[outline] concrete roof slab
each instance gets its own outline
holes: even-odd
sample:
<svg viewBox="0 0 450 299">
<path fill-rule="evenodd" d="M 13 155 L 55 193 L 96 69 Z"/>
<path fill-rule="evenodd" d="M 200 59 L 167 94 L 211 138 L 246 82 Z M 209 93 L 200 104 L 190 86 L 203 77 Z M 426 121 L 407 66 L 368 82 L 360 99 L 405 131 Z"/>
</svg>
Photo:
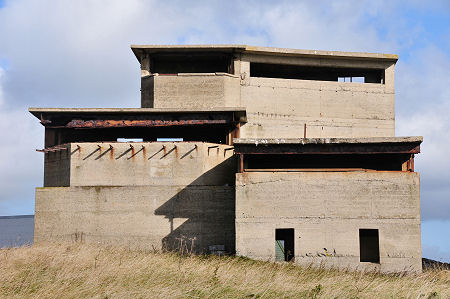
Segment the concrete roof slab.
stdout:
<svg viewBox="0 0 450 299">
<path fill-rule="evenodd" d="M 319 58 L 336 58 L 359 59 L 380 60 L 396 62 L 398 59 L 398 55 L 393 54 L 358 52 L 334 51 L 313 50 L 295 49 L 286 48 L 266 47 L 230 44 L 211 44 L 209 45 L 131 45 L 131 49 L 138 59 L 144 53 L 149 54 L 167 52 L 212 52 L 210 51 L 249 53 L 280 56 L 316 57 Z"/>
</svg>

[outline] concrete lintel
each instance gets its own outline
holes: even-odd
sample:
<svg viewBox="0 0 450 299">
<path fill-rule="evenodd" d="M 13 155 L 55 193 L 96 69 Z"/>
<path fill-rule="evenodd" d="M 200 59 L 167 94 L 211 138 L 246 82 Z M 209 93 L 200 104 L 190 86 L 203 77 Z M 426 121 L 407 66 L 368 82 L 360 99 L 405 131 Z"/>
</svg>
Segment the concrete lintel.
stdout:
<svg viewBox="0 0 450 299">
<path fill-rule="evenodd" d="M 41 114 L 93 114 L 91 115 L 100 114 L 133 114 L 140 115 L 144 114 L 177 113 L 208 113 L 231 112 L 242 112 L 245 114 L 246 109 L 242 107 L 223 107 L 203 109 L 181 108 L 49 108 L 31 107 L 27 110 L 36 117 L 40 118 Z"/>
<path fill-rule="evenodd" d="M 355 144 L 388 143 L 420 143 L 424 140 L 422 136 L 408 136 L 406 137 L 378 137 L 356 138 L 292 138 L 286 139 L 270 138 L 272 139 L 264 138 L 234 138 L 233 143 L 237 145 L 241 144 L 250 145 L 265 145 L 288 144 L 296 144 L 300 145 L 311 144 Z"/>
</svg>

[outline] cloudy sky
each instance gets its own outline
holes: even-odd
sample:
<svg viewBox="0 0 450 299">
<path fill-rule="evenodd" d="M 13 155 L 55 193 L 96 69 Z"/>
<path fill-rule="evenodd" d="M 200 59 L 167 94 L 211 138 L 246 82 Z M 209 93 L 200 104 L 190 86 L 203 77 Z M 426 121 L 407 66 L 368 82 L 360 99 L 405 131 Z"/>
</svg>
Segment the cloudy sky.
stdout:
<svg viewBox="0 0 450 299">
<path fill-rule="evenodd" d="M 0 215 L 34 214 L 34 187 L 43 185 L 43 156 L 33 150 L 43 146 L 43 129 L 39 122 L 27 112 L 27 107 L 140 107 L 140 77 L 139 64 L 129 48 L 129 44 L 176 44 L 233 43 L 305 49 L 359 51 L 393 53 L 400 55 L 396 70 L 396 135 L 424 135 L 423 151 L 416 159 L 416 168 L 421 174 L 422 235 L 424 256 L 450 262 L 450 160 L 449 156 L 450 136 L 450 1 L 373 1 L 275 1 L 143 1 L 139 0 L 95 1 L 0 0 Z"/>
</svg>

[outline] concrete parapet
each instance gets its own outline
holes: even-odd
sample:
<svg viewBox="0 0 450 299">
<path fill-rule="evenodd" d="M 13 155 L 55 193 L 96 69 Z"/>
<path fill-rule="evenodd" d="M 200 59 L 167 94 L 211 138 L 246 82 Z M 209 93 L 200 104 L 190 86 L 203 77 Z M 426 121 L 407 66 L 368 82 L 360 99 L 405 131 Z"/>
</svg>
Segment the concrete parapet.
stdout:
<svg viewBox="0 0 450 299">
<path fill-rule="evenodd" d="M 357 83 L 349 83 L 303 80 L 264 78 L 250 77 L 248 85 L 242 86 L 241 93 L 242 105 L 247 108 L 248 123 L 241 129 L 241 137 L 248 138 L 288 138 L 303 137 L 305 123 L 307 127 L 306 137 L 354 137 L 395 136 L 395 103 L 394 92 L 388 89 L 385 84 Z"/>
<path fill-rule="evenodd" d="M 146 142 L 132 143 L 114 142 L 108 143 L 94 142 L 92 143 L 71 143 L 68 151 L 46 154 L 46 162 L 44 172 L 45 182 L 44 187 L 57 186 L 134 186 L 157 185 L 186 185 L 190 184 L 205 185 L 234 185 L 234 175 L 236 164 L 233 154 L 233 147 L 227 145 L 197 142 Z M 205 172 L 209 172 L 209 176 L 203 176 Z"/>
<path fill-rule="evenodd" d="M 238 76 L 225 73 L 182 73 L 171 75 L 161 75 L 155 74 L 141 78 L 142 82 L 141 91 L 142 95 L 141 100 L 141 107 L 146 108 L 165 108 L 182 107 L 199 109 L 221 107 L 236 107 L 240 105 L 240 80 Z"/>
</svg>

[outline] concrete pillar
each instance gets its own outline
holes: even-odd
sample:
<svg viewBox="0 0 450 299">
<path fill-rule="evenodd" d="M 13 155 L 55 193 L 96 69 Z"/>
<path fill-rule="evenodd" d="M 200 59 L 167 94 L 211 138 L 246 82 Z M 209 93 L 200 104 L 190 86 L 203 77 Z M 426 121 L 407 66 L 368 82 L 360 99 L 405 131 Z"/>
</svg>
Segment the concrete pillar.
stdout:
<svg viewBox="0 0 450 299">
<path fill-rule="evenodd" d="M 240 64 L 240 77 L 241 85 L 249 85 L 250 69 L 250 62 L 248 61 L 242 61 L 241 59 Z"/>
<path fill-rule="evenodd" d="M 150 74 L 150 59 L 149 55 L 145 54 L 144 54 L 141 59 L 141 78 L 144 77 L 149 76 Z"/>
<path fill-rule="evenodd" d="M 387 67 L 385 71 L 385 76 L 384 81 L 385 79 L 386 92 L 390 93 L 394 93 L 395 91 L 394 85 L 395 83 L 395 65 L 394 63 Z"/>
</svg>

